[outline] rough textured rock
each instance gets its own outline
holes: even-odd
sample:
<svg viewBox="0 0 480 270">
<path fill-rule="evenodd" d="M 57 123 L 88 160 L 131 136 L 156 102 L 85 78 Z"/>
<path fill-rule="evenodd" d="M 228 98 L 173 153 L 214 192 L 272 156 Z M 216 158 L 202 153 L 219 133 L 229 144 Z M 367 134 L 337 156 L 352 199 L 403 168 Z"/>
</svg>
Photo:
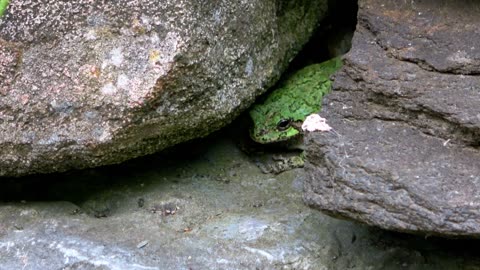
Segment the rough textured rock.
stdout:
<svg viewBox="0 0 480 270">
<path fill-rule="evenodd" d="M 308 162 L 306 166 L 308 177 L 305 187 L 305 202 L 331 215 L 353 219 L 391 230 L 449 236 L 480 237 L 480 111 L 478 105 L 480 101 L 480 41 L 478 5 L 470 1 L 435 1 L 409 2 L 366 0 L 360 2 L 359 19 L 351 50 L 345 58 L 345 67 L 335 76 L 334 91 L 326 100 L 322 113 L 336 132 L 308 134 L 307 138 Z"/>
<path fill-rule="evenodd" d="M 306 41 L 326 11 L 326 1 L 280 1 L 276 0 L 254 1 L 152 1 L 148 0 L 98 1 L 19 0 L 11 2 L 0 24 L 0 176 L 14 176 L 104 165 L 151 153 L 183 141 L 208 134 L 228 123 L 279 77 L 291 59 Z"/>
</svg>

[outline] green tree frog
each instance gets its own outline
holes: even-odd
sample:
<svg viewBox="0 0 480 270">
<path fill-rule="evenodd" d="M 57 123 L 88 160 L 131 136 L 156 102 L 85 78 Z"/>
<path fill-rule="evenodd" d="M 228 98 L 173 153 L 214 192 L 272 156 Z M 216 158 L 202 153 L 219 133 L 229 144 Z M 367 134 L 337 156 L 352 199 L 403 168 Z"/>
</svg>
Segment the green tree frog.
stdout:
<svg viewBox="0 0 480 270">
<path fill-rule="evenodd" d="M 253 125 L 250 131 L 250 136 L 255 142 L 263 144 L 268 144 L 284 142 L 291 147 L 293 145 L 298 149 L 298 141 L 302 142 L 301 146 L 303 146 L 303 138 L 302 124 L 307 117 L 312 114 L 320 111 L 323 96 L 329 92 L 331 88 L 331 83 L 330 76 L 338 70 L 342 65 L 341 57 L 337 57 L 318 64 L 310 65 L 298 71 L 279 84 L 279 87 L 266 97 L 263 103 L 254 105 L 248 113 L 253 121 Z M 288 158 L 276 156 L 272 157 L 274 164 L 257 164 L 264 173 L 279 173 L 293 168 L 304 167 L 303 153 L 299 155 L 290 155 Z"/>
</svg>

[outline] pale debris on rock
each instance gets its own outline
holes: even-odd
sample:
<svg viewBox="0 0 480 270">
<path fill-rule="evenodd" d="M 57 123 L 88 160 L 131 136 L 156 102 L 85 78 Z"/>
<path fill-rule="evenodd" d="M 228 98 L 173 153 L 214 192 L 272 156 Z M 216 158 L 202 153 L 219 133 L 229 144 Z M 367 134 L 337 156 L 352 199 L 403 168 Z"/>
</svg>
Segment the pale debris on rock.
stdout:
<svg viewBox="0 0 480 270">
<path fill-rule="evenodd" d="M 326 119 L 317 114 L 310 114 L 305 120 L 302 125 L 302 130 L 305 131 L 311 132 L 316 131 L 330 131 L 332 128 L 326 123 Z"/>
</svg>

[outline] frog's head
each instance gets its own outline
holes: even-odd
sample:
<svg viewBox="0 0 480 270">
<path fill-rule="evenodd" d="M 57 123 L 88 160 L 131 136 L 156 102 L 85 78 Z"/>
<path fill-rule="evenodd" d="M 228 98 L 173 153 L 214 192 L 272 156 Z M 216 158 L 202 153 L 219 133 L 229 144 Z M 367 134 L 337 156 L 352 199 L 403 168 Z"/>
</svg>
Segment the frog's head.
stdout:
<svg viewBox="0 0 480 270">
<path fill-rule="evenodd" d="M 289 140 L 302 134 L 301 128 L 302 120 L 292 118 L 292 115 L 290 115 L 287 108 L 283 110 L 281 107 L 271 107 L 265 104 L 257 104 L 250 110 L 249 114 L 253 121 L 253 125 L 250 131 L 250 137 L 256 142 L 264 144 Z"/>
<path fill-rule="evenodd" d="M 249 112 L 253 122 L 253 126 L 250 131 L 250 136 L 255 141 L 264 144 L 289 140 L 302 134 L 301 125 L 307 116 L 320 110 L 322 98 L 330 89 L 331 85 L 330 76 L 341 67 L 342 63 L 340 57 L 337 57 L 322 63 L 308 66 L 294 73 L 281 83 L 277 89 L 267 96 L 263 103 L 254 105 Z"/>
</svg>

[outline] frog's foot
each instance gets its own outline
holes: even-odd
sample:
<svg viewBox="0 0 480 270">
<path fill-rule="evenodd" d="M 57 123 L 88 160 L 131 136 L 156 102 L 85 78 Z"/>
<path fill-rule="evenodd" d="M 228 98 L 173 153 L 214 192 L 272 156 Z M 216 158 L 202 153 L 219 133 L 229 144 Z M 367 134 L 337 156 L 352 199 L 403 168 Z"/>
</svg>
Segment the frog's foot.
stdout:
<svg viewBox="0 0 480 270">
<path fill-rule="evenodd" d="M 304 165 L 304 160 L 302 155 L 287 156 L 277 155 L 272 155 L 270 162 L 257 162 L 257 165 L 263 173 L 269 173 L 278 174 L 285 171 L 291 170 L 297 168 L 302 168 Z"/>
<path fill-rule="evenodd" d="M 277 174 L 282 172 L 285 171 L 297 168 L 303 168 L 304 166 L 304 160 L 302 155 L 298 155 L 287 157 L 279 155 L 275 155 L 271 157 L 275 162 L 275 166 L 273 173 Z"/>
</svg>

